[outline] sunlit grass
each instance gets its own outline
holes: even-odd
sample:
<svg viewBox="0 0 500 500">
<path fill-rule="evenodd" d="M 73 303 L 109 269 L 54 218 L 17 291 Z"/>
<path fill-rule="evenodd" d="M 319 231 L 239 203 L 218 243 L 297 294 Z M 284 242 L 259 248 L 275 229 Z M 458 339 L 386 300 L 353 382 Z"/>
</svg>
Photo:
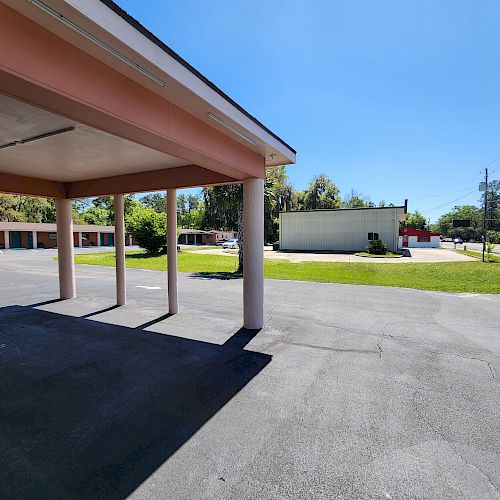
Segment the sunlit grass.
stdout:
<svg viewBox="0 0 500 500">
<path fill-rule="evenodd" d="M 305 262 L 295 263 L 285 260 L 265 259 L 265 277 L 274 279 L 389 286 L 458 292 L 500 293 L 500 266 L 490 263 L 466 262 L 389 264 L 350 262 Z M 235 273 L 238 260 L 236 256 L 196 253 L 184 249 L 178 256 L 178 268 L 180 272 L 210 274 L 223 274 L 229 277 L 237 277 Z M 126 264 L 128 268 L 134 268 L 165 271 L 167 267 L 167 255 L 149 256 L 141 251 L 131 251 L 126 253 Z M 75 258 L 76 264 L 115 266 L 115 253 L 76 254 Z"/>
</svg>

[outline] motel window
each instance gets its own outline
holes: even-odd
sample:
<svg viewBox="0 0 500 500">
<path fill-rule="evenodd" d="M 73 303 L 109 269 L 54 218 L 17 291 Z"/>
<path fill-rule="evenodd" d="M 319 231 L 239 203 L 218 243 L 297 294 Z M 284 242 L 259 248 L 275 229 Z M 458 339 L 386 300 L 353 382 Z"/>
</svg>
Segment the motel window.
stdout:
<svg viewBox="0 0 500 500">
<path fill-rule="evenodd" d="M 48 239 L 53 241 L 57 241 L 57 233 L 48 233 Z"/>
<path fill-rule="evenodd" d="M 90 240 L 90 233 L 82 233 L 82 239 L 85 240 Z"/>
<path fill-rule="evenodd" d="M 368 232 L 368 240 L 370 241 L 374 240 L 378 240 L 379 239 L 379 235 L 378 233 L 374 233 L 370 232 L 369 234 Z"/>
<path fill-rule="evenodd" d="M 418 242 L 430 242 L 430 236 L 426 236 L 420 235 L 418 237 Z"/>
</svg>

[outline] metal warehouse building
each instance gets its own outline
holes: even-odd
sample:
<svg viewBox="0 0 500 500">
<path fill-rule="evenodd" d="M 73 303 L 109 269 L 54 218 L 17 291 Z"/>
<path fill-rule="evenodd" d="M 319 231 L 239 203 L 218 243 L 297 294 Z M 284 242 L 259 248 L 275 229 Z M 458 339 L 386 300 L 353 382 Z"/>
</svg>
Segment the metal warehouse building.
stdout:
<svg viewBox="0 0 500 500">
<path fill-rule="evenodd" d="M 280 212 L 280 249 L 285 250 L 314 251 L 363 251 L 370 240 L 380 239 L 385 242 L 391 251 L 397 251 L 398 245 L 400 223 L 406 219 L 407 206 L 405 202 L 405 206 L 391 207 L 296 211 Z"/>
</svg>

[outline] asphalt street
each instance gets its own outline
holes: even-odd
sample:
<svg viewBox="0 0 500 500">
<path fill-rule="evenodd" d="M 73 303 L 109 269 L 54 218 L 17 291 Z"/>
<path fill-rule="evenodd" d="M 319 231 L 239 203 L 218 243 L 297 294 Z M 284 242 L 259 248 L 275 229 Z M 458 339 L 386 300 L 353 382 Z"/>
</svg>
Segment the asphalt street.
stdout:
<svg viewBox="0 0 500 500">
<path fill-rule="evenodd" d="M 167 317 L 166 273 L 127 269 L 128 305 L 114 308 L 114 269 L 77 265 L 77 300 L 58 301 L 57 265 L 51 252 L 4 252 L 0 257 L 0 368 L 2 376 L 0 406 L 0 498 L 222 499 L 500 499 L 500 296 L 444 293 L 397 288 L 266 280 L 265 328 L 259 332 L 242 331 L 242 280 L 180 274 L 179 283 L 181 314 Z"/>
</svg>

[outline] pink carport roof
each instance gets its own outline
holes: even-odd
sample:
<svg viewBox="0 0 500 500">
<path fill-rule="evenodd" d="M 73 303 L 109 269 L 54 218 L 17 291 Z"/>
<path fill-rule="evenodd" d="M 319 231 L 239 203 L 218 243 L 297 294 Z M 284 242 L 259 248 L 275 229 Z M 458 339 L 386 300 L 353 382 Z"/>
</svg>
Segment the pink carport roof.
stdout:
<svg viewBox="0 0 500 500">
<path fill-rule="evenodd" d="M 294 163 L 296 152 L 190 67 L 127 18 L 112 2 L 96 0 L 83 2 L 56 0 L 33 1 L 4 0 L 0 5 L 0 29 L 2 33 L 2 49 L 0 53 L 0 109 L 3 124 L 0 129 L 0 191 L 54 197 L 74 198 L 110 194 L 239 182 L 247 178 L 265 176 L 265 166 Z M 3 148 L 1 146 L 67 128 L 66 132 Z"/>
</svg>

